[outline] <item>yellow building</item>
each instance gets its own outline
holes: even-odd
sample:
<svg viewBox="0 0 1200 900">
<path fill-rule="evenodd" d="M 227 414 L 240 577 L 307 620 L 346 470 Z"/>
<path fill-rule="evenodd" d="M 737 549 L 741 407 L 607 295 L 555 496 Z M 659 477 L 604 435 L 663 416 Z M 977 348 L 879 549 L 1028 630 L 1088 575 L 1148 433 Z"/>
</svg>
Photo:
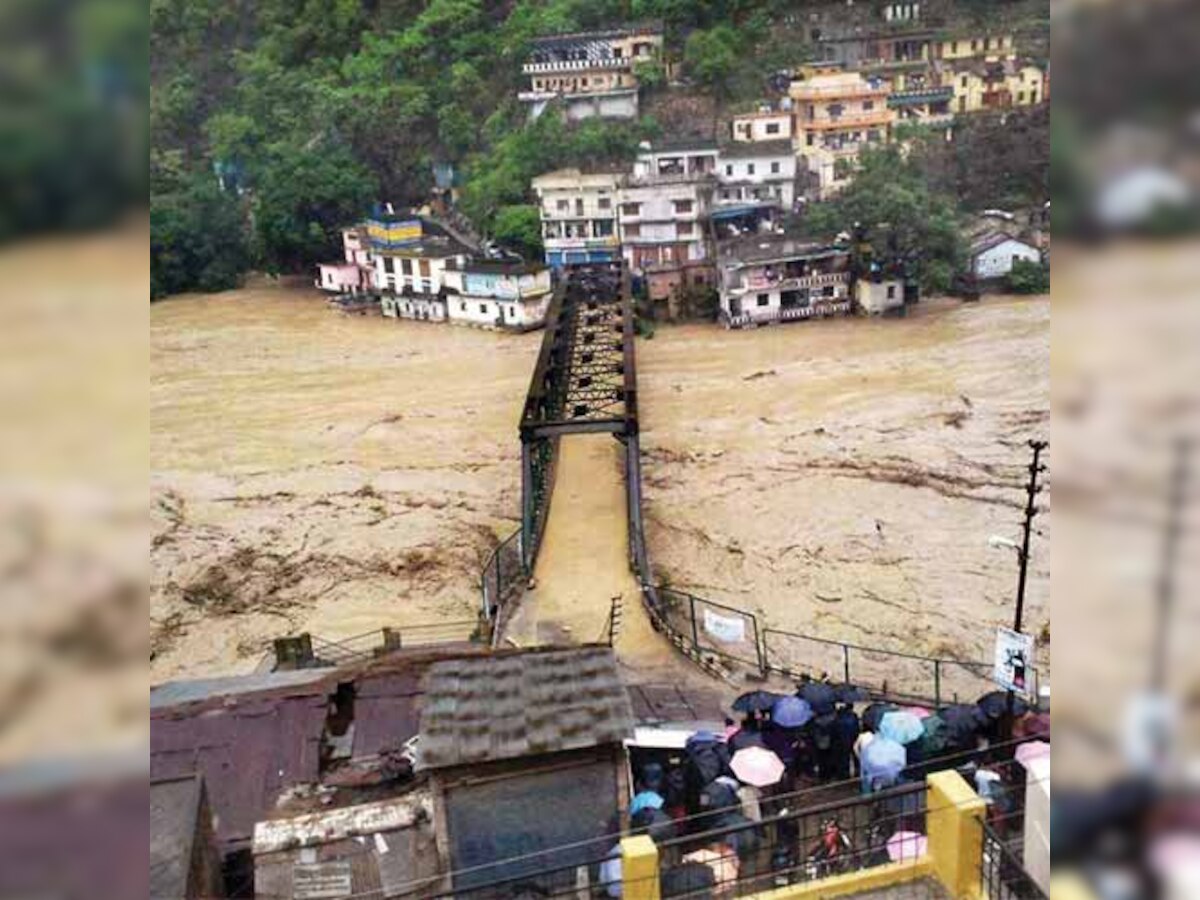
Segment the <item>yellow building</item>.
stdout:
<svg viewBox="0 0 1200 900">
<path fill-rule="evenodd" d="M 891 139 L 897 113 L 888 104 L 889 86 L 884 80 L 864 78 L 860 73 L 843 73 L 817 75 L 791 84 L 789 93 L 794 103 L 795 125 L 794 144 L 798 154 L 804 158 L 813 195 L 822 200 L 846 185 L 852 174 L 860 150 L 863 146 L 886 143 Z"/>
<path fill-rule="evenodd" d="M 1021 62 L 1011 59 L 989 58 L 953 68 L 943 74 L 943 84 L 949 83 L 954 91 L 952 109 L 955 114 L 1035 105 L 1048 99 L 1047 75 L 1042 67 L 1031 62 Z"/>
<path fill-rule="evenodd" d="M 1015 42 L 1012 34 L 1003 34 L 999 35 L 985 35 L 961 36 L 934 41 L 934 58 L 946 60 L 959 60 L 993 56 L 1003 58 L 1015 56 Z"/>
</svg>

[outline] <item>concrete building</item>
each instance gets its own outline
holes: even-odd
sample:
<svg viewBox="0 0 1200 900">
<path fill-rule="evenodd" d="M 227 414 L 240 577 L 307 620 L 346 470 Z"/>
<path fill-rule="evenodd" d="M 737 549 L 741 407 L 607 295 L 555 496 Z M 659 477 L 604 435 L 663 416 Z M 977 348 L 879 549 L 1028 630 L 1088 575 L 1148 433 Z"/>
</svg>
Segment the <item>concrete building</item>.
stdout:
<svg viewBox="0 0 1200 900">
<path fill-rule="evenodd" d="M 840 190 L 850 180 L 860 149 L 864 146 L 889 142 L 898 113 L 888 105 L 889 87 L 882 79 L 868 79 L 857 73 L 820 75 L 792 83 L 789 92 L 795 104 L 796 124 L 796 152 L 803 157 L 808 181 L 806 192 L 818 199 L 824 199 Z"/>
<path fill-rule="evenodd" d="M 493 261 L 455 261 L 448 265 L 444 274 L 446 311 L 449 321 L 491 328 L 523 331 L 541 327 L 544 323 L 552 291 L 550 270 L 542 265 Z"/>
<path fill-rule="evenodd" d="M 343 248 L 343 261 L 318 264 L 318 275 L 315 287 L 336 294 L 355 294 L 369 292 L 376 287 L 374 256 L 365 227 L 356 226 L 342 230 Z"/>
<path fill-rule="evenodd" d="M 736 328 L 840 314 L 850 313 L 850 259 L 848 249 L 806 242 L 786 235 L 752 235 L 723 242 L 718 251 L 720 319 L 727 327 Z"/>
<path fill-rule="evenodd" d="M 854 300 L 858 310 L 868 315 L 883 315 L 904 307 L 905 300 L 904 282 L 900 279 L 893 278 L 877 280 L 870 278 L 861 278 L 854 282 Z"/>
<path fill-rule="evenodd" d="M 542 227 L 546 263 L 555 269 L 566 265 L 616 261 L 620 252 L 616 213 L 621 175 L 615 172 L 582 172 L 578 169 L 562 169 L 533 178 L 532 187 L 538 198 Z"/>
<path fill-rule="evenodd" d="M 662 29 L 657 27 L 633 27 L 601 31 L 556 35 L 535 39 L 532 44 L 530 56 L 523 66 L 523 72 L 529 79 L 529 89 L 518 94 L 520 100 L 530 105 L 530 115 L 534 118 L 542 114 L 551 102 L 560 102 L 567 120 L 577 120 L 594 117 L 633 118 L 638 114 L 638 81 L 635 66 L 660 60 L 663 42 Z"/>
<path fill-rule="evenodd" d="M 785 138 L 773 141 L 733 143 L 722 148 L 717 173 L 718 184 L 714 204 L 721 205 L 762 202 L 771 203 L 790 213 L 796 201 L 797 158 L 790 140 Z"/>
<path fill-rule="evenodd" d="M 964 64 L 956 64 L 941 72 L 941 81 L 953 88 L 952 110 L 956 113 L 969 113 L 984 110 L 1029 106 L 1048 101 L 1047 71 L 1037 63 L 1006 58 L 991 57 L 983 60 L 972 60 Z"/>
<path fill-rule="evenodd" d="M 969 255 L 972 274 L 978 279 L 983 280 L 999 278 L 1007 276 L 1018 259 L 1040 264 L 1042 254 L 1036 247 L 1003 233 L 993 232 L 982 236 L 971 243 Z"/>
<path fill-rule="evenodd" d="M 941 60 L 956 60 L 992 57 L 1006 58 L 1015 55 L 1015 42 L 1012 34 L 971 34 L 938 39 L 933 45 L 933 58 Z"/>
<path fill-rule="evenodd" d="M 745 142 L 791 140 L 794 133 L 793 111 L 789 108 L 775 108 L 769 104 L 764 104 L 754 111 L 733 115 L 731 121 L 731 137 L 734 142 Z"/>
</svg>

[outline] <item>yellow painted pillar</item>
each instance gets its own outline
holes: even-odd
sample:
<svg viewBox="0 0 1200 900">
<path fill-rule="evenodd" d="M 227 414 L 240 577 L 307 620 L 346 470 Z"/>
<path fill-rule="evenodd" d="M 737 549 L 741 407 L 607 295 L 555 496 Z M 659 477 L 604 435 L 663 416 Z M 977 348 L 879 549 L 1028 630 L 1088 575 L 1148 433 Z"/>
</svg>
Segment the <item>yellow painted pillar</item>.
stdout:
<svg viewBox="0 0 1200 900">
<path fill-rule="evenodd" d="M 981 875 L 982 843 L 981 823 L 987 805 L 955 770 L 947 770 L 930 774 L 927 779 L 927 823 L 928 847 L 934 874 L 951 897 L 958 898 L 979 898 L 983 896 Z"/>
<path fill-rule="evenodd" d="M 622 900 L 660 900 L 659 867 L 659 857 L 657 847 L 648 835 L 639 835 L 622 839 L 620 843 L 622 866 Z"/>
</svg>

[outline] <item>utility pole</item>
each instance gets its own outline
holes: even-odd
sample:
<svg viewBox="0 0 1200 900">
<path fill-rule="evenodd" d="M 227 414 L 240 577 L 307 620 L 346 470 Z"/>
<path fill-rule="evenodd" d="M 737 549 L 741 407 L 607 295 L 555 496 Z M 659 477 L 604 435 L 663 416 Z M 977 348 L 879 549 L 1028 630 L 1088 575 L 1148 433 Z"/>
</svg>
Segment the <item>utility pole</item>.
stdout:
<svg viewBox="0 0 1200 900">
<path fill-rule="evenodd" d="M 1187 489 L 1190 443 L 1187 438 L 1181 437 L 1176 441 L 1174 466 L 1168 490 L 1168 510 L 1164 530 L 1164 539 L 1160 571 L 1157 586 L 1158 614 L 1153 658 L 1152 691 L 1161 696 L 1166 688 L 1171 615 L 1176 589 L 1175 574 L 1179 546 L 1183 529 L 1182 521 Z"/>
<path fill-rule="evenodd" d="M 1027 468 L 1029 475 L 1026 487 L 1026 504 L 1024 512 L 1022 543 L 1017 553 L 1019 566 L 1016 606 L 1014 617 L 1013 631 L 1021 633 L 1022 629 L 1031 537 L 1033 529 L 1033 521 L 1040 511 L 1035 500 L 1044 488 L 1038 483 L 1040 474 L 1046 471 L 1046 466 L 1041 461 L 1041 454 L 1049 446 L 1046 440 L 1031 440 L 1027 443 L 1032 450 L 1032 460 Z M 1006 739 L 1012 739 L 1015 708 L 1015 692 L 1010 688 L 1007 697 L 1007 705 L 1005 723 Z"/>
</svg>

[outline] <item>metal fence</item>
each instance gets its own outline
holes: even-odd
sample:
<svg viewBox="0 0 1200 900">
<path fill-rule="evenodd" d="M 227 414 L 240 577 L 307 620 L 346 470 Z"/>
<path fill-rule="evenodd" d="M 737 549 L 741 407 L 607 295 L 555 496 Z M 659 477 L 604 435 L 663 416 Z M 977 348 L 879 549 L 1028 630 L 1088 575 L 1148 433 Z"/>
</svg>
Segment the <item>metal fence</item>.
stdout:
<svg viewBox="0 0 1200 900">
<path fill-rule="evenodd" d="M 669 587 L 658 587 L 661 614 L 674 629 L 688 639 L 697 651 L 763 670 L 765 666 L 758 619 L 754 614 Z"/>
<path fill-rule="evenodd" d="M 1046 900 L 1046 894 L 1023 866 L 1019 844 L 1011 844 L 1005 841 L 989 823 L 981 821 L 980 826 L 983 832 L 982 850 L 980 862 L 983 891 L 988 900 Z"/>
<path fill-rule="evenodd" d="M 472 642 L 479 639 L 479 622 L 472 620 L 463 620 L 394 627 L 384 627 L 346 638 L 332 639 L 308 633 L 276 639 L 260 666 L 262 670 L 288 669 L 346 665 L 366 662 L 393 651 L 410 647 Z"/>
<path fill-rule="evenodd" d="M 527 579 L 523 553 L 524 531 L 519 528 L 494 549 L 482 569 L 480 579 L 482 614 L 485 619 L 493 623 L 493 635 L 498 634 L 507 609 L 524 589 Z"/>
<path fill-rule="evenodd" d="M 799 809 L 770 809 L 771 801 L 766 802 L 762 821 L 741 821 L 658 842 L 662 877 L 662 897 L 679 896 L 690 892 L 694 868 L 698 863 L 710 870 L 713 896 L 739 896 L 812 881 L 887 864 L 897 858 L 913 861 L 924 853 L 926 790 L 924 783 L 914 783 L 867 796 L 857 796 Z"/>
</svg>

